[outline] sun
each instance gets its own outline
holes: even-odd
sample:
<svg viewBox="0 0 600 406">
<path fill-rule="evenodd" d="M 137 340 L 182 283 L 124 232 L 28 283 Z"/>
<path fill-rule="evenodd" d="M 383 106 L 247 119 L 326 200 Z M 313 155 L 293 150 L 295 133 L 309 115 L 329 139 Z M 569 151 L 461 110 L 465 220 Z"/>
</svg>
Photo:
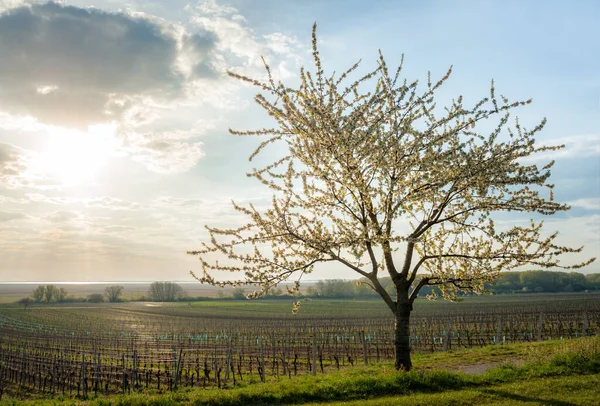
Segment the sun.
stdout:
<svg viewBox="0 0 600 406">
<path fill-rule="evenodd" d="M 70 130 L 54 131 L 49 134 L 48 142 L 43 149 L 35 158 L 33 164 L 37 172 L 65 186 L 77 186 L 94 181 L 98 176 L 115 150 L 114 126 L 108 125 L 97 125 L 89 127 L 87 132 L 74 131 Z"/>
</svg>

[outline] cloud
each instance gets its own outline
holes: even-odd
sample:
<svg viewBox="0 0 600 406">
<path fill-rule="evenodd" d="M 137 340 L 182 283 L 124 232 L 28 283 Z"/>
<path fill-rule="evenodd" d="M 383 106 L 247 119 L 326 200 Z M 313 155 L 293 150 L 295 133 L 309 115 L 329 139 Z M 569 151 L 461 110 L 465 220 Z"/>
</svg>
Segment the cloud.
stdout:
<svg viewBox="0 0 600 406">
<path fill-rule="evenodd" d="M 38 189 L 51 189 L 57 187 L 56 183 L 42 173 L 38 173 L 32 169 L 32 161 L 36 155 L 33 152 L 7 143 L 0 142 L 0 186 L 9 189 L 16 189 L 26 187 Z"/>
<path fill-rule="evenodd" d="M 213 0 L 199 1 L 196 6 L 189 6 L 185 8 L 192 14 L 190 20 L 194 26 L 213 33 L 216 39 L 215 46 L 217 51 L 215 61 L 223 70 L 230 69 L 238 73 L 253 76 L 259 75 L 263 77 L 265 73 L 261 56 L 271 65 L 273 76 L 277 79 L 282 79 L 293 75 L 286 68 L 286 60 L 293 60 L 298 67 L 303 59 L 301 55 L 306 52 L 306 48 L 302 46 L 295 36 L 289 36 L 278 32 L 264 35 L 260 35 L 250 28 L 245 19 L 236 8 L 218 4 Z"/>
<path fill-rule="evenodd" d="M 21 219 L 27 218 L 27 216 L 21 213 L 5 212 L 1 212 L 0 210 L 0 222 L 4 222 Z"/>
<path fill-rule="evenodd" d="M 600 197 L 595 197 L 591 198 L 583 198 L 568 202 L 569 205 L 575 207 L 592 210 L 600 210 Z"/>
<path fill-rule="evenodd" d="M 202 142 L 190 142 L 165 138 L 160 139 L 142 138 L 138 138 L 131 146 L 130 150 L 132 154 L 132 159 L 145 165 L 149 170 L 160 173 L 168 173 L 185 172 L 194 166 L 204 154 L 201 148 Z"/>
<path fill-rule="evenodd" d="M 0 12 L 5 11 L 3 10 L 14 8 L 23 4 L 23 0 L 0 0 Z"/>
<path fill-rule="evenodd" d="M 546 146 L 565 145 L 565 148 L 555 151 L 546 151 L 524 159 L 524 161 L 548 161 L 554 159 L 571 159 L 575 158 L 579 159 L 592 156 L 600 155 L 600 134 L 586 134 L 582 135 L 576 135 L 562 138 L 543 140 L 538 141 L 538 146 Z"/>
<path fill-rule="evenodd" d="M 26 152 L 22 149 L 13 145 L 4 143 L 0 143 L 0 185 L 10 188 L 13 188 L 21 183 L 20 176 L 27 168 L 27 159 Z"/>
<path fill-rule="evenodd" d="M 99 197 L 93 198 L 83 199 L 85 206 L 91 208 L 101 208 L 109 210 L 127 210 L 127 211 L 140 209 L 142 207 L 139 203 L 121 200 L 121 199 L 110 197 Z"/>
<path fill-rule="evenodd" d="M 75 198 L 70 197 L 52 196 L 47 196 L 43 194 L 37 193 L 25 193 L 25 198 L 27 198 L 29 202 L 44 203 L 60 205 L 68 205 L 77 203 L 79 201 Z"/>
<path fill-rule="evenodd" d="M 49 196 L 39 193 L 25 193 L 25 198 L 22 202 L 27 203 L 31 202 L 58 205 L 82 205 L 87 208 L 94 208 L 118 211 L 120 210 L 127 211 L 138 210 L 142 208 L 142 205 L 136 202 L 128 201 L 112 197 L 105 196 L 81 198 L 61 196 Z"/>
<path fill-rule="evenodd" d="M 46 220 L 52 223 L 67 223 L 80 217 L 78 213 L 70 211 L 60 210 L 44 217 Z"/>
<path fill-rule="evenodd" d="M 24 198 L 20 197 L 18 198 L 1 195 L 0 196 L 0 204 L 14 204 L 19 205 L 24 204 L 28 204 L 30 203 L 29 199 Z"/>
<path fill-rule="evenodd" d="M 82 8 L 53 2 L 28 4 L 5 0 L 0 7 L 0 128 L 22 131 L 45 131 L 61 135 L 67 128 L 89 138 L 93 125 L 112 125 L 114 138 L 123 146 L 115 148 L 151 171 L 162 173 L 184 172 L 194 166 L 204 154 L 196 130 L 214 122 L 215 110 L 239 108 L 244 105 L 238 91 L 244 84 L 226 77 L 225 70 L 232 69 L 239 73 L 261 77 L 265 74 L 260 55 L 264 56 L 272 66 L 274 77 L 290 77 L 290 62 L 300 64 L 300 55 L 304 50 L 296 38 L 279 33 L 261 35 L 255 32 L 234 7 L 222 6 L 213 1 L 206 1 L 185 8 L 190 17 L 189 23 L 168 21 L 142 12 L 124 11 L 109 12 L 93 8 Z M 186 130 L 173 129 L 173 123 Z"/>
<path fill-rule="evenodd" d="M 183 97 L 186 89 L 195 78 L 216 77 L 209 56 L 215 40 L 212 33 L 199 30 L 191 35 L 181 27 L 141 13 L 111 13 L 92 8 L 80 8 L 51 2 L 44 4 L 25 5 L 7 10 L 0 14 L 0 54 L 4 55 L 0 62 L 0 102 L 4 111 L 19 116 L 32 116 L 47 124 L 83 128 L 90 124 L 120 119 L 127 111 L 140 104 L 155 102 L 167 102 Z"/>
<path fill-rule="evenodd" d="M 104 231 L 108 233 L 119 233 L 119 232 L 135 230 L 135 228 L 130 226 L 112 225 L 113 226 L 108 226 L 104 228 Z"/>
</svg>

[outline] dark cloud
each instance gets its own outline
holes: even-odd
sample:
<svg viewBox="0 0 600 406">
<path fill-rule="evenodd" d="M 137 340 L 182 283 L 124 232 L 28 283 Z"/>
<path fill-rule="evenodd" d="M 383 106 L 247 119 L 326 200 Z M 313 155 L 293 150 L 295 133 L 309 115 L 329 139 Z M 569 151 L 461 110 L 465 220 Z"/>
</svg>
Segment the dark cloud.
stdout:
<svg viewBox="0 0 600 406">
<path fill-rule="evenodd" d="M 193 78 L 216 78 L 217 73 L 212 65 L 212 60 L 209 58 L 214 55 L 213 51 L 218 38 L 214 33 L 208 31 L 203 33 L 198 33 L 184 36 L 182 47 L 182 54 L 186 55 L 194 61 L 191 65 L 191 69 L 190 73 Z"/>
<path fill-rule="evenodd" d="M 186 87 L 196 78 L 207 78 L 217 76 L 211 66 L 210 56 L 217 37 L 208 31 L 191 34 L 161 20 L 139 14 L 111 13 L 92 8 L 86 9 L 50 3 L 13 8 L 0 15 L 0 110 L 17 115 L 31 115 L 44 123 L 83 128 L 89 124 L 119 118 L 143 98 L 152 98 L 158 100 L 173 100 L 183 96 Z"/>
</svg>

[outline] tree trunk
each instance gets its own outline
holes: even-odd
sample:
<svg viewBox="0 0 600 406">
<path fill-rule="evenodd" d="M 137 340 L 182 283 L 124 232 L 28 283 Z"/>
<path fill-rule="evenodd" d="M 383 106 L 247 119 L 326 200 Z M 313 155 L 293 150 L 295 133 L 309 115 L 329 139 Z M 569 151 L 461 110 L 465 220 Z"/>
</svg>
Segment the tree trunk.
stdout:
<svg viewBox="0 0 600 406">
<path fill-rule="evenodd" d="M 399 304 L 395 314 L 395 351 L 396 355 L 395 362 L 395 366 L 396 370 L 400 370 L 409 371 L 412 366 L 410 350 L 411 352 L 410 343 L 410 314 L 412 307 L 410 303 Z"/>
</svg>

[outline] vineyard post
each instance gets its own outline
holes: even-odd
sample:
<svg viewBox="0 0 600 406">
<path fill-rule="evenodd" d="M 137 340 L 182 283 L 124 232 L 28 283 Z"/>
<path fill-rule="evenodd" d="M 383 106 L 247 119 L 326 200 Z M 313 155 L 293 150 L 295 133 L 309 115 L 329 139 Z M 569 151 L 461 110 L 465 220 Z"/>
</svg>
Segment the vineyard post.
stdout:
<svg viewBox="0 0 600 406">
<path fill-rule="evenodd" d="M 497 324 L 496 337 L 496 344 L 499 344 L 502 337 L 502 319 L 500 315 L 498 318 Z"/>
<path fill-rule="evenodd" d="M 277 354 L 276 353 L 275 336 L 273 331 L 271 334 L 271 345 L 272 365 L 272 374 L 273 374 L 275 370 L 276 358 Z"/>
<path fill-rule="evenodd" d="M 55 354 L 54 359 L 53 366 L 53 370 L 51 382 L 51 390 L 54 395 L 55 383 L 55 382 L 57 378 L 57 357 Z"/>
<path fill-rule="evenodd" d="M 225 380 L 227 381 L 229 378 L 229 371 L 230 367 L 229 365 L 230 361 L 231 345 L 231 337 L 226 338 L 226 343 L 225 364 Z"/>
<path fill-rule="evenodd" d="M 172 380 L 173 382 L 172 389 L 177 389 L 177 365 L 176 350 L 174 346 L 172 349 Z"/>
<path fill-rule="evenodd" d="M 543 314 L 544 313 L 540 312 L 538 323 L 537 340 L 540 341 L 542 340 L 543 326 Z"/>
<path fill-rule="evenodd" d="M 343 329 L 343 333 L 341 336 L 342 347 L 343 349 L 342 366 L 345 366 L 346 359 L 348 359 L 349 358 L 347 342 L 346 337 L 347 337 L 346 333 L 348 333 L 344 330 Z"/>
<path fill-rule="evenodd" d="M 125 367 L 125 359 L 126 355 L 124 353 L 122 356 L 122 393 L 125 394 L 126 388 L 126 379 L 125 372 L 126 374 Z"/>
<path fill-rule="evenodd" d="M 213 363 L 214 379 L 216 384 L 218 379 L 217 374 L 217 367 L 218 369 L 217 360 L 217 347 L 216 338 L 215 338 L 213 354 Z"/>
<path fill-rule="evenodd" d="M 262 371 L 260 375 L 261 375 L 261 381 L 264 382 L 265 382 L 265 352 L 263 338 L 261 335 L 260 341 L 261 357 L 261 361 L 260 370 Z"/>
<path fill-rule="evenodd" d="M 378 364 L 380 361 L 379 343 L 379 334 L 376 334 L 376 332 L 374 332 L 375 341 L 376 351 L 376 360 Z"/>
<path fill-rule="evenodd" d="M 180 349 L 178 358 L 176 363 L 175 380 L 175 389 L 177 389 L 180 382 L 182 372 L 183 368 L 183 361 L 184 363 L 183 356 L 183 344 L 180 344 Z"/>
<path fill-rule="evenodd" d="M 22 352 L 22 361 L 20 379 L 20 385 L 19 392 L 25 385 L 25 375 L 27 364 L 26 362 L 27 358 L 27 346 L 25 346 Z"/>
<path fill-rule="evenodd" d="M 589 325 L 588 313 L 586 312 L 584 312 L 584 318 L 583 323 L 582 336 L 584 336 L 584 337 L 588 335 Z"/>
<path fill-rule="evenodd" d="M 334 359 L 336 363 L 336 366 L 339 372 L 340 365 L 339 362 L 338 345 L 339 337 L 337 334 L 333 336 L 335 340 L 334 351 Z"/>
<path fill-rule="evenodd" d="M 485 332 L 484 320 L 482 317 L 480 327 L 480 339 L 483 344 L 487 344 L 485 343 L 486 339 Z"/>
<path fill-rule="evenodd" d="M 137 372 L 138 374 L 137 367 L 137 351 L 135 348 L 133 351 L 133 371 L 132 378 L 131 382 L 133 387 L 135 388 L 137 383 Z"/>
<path fill-rule="evenodd" d="M 0 402 L 1 400 L 4 389 L 4 380 L 5 366 L 5 362 L 4 360 L 5 356 L 4 352 L 0 352 Z"/>
<path fill-rule="evenodd" d="M 442 341 L 442 351 L 447 351 L 448 349 L 449 331 L 446 329 L 449 327 L 445 326 L 445 328 L 440 336 L 440 340 Z"/>
<path fill-rule="evenodd" d="M 101 370 L 101 359 L 99 351 L 96 356 L 97 356 L 96 361 L 95 381 L 94 389 L 96 397 L 98 391 L 100 374 Z"/>
<path fill-rule="evenodd" d="M 244 350 L 245 344 L 245 340 L 246 336 L 242 334 L 241 339 L 241 352 L 239 356 L 238 368 L 238 372 L 240 380 L 243 380 L 241 367 L 244 359 L 245 353 L 245 348 Z"/>
<path fill-rule="evenodd" d="M 290 369 L 288 364 L 289 358 L 289 348 L 286 347 L 286 340 L 282 340 L 281 345 L 281 354 L 283 357 L 283 374 L 285 375 L 287 374 L 291 379 L 292 375 L 290 373 Z"/>
<path fill-rule="evenodd" d="M 85 398 L 87 394 L 86 373 L 85 356 L 83 352 L 82 351 L 81 366 L 81 376 L 82 396 Z"/>
<path fill-rule="evenodd" d="M 316 366 L 317 348 L 316 329 L 317 328 L 313 327 L 312 354 L 312 362 L 311 366 L 312 371 L 311 371 L 313 376 L 316 375 Z"/>
<path fill-rule="evenodd" d="M 364 363 L 366 365 L 368 365 L 368 361 L 367 346 L 365 333 L 366 332 L 362 331 L 360 333 L 362 340 L 363 353 Z"/>
<path fill-rule="evenodd" d="M 38 366 L 38 391 L 42 391 L 42 365 L 40 361 L 42 356 L 42 352 L 38 353 L 38 354 L 40 358 L 38 361 L 37 368 Z"/>
<path fill-rule="evenodd" d="M 2 400 L 2 396 L 4 391 L 4 381 L 5 367 L 5 363 L 4 359 L 5 355 L 3 351 L 0 354 L 0 401 Z"/>
</svg>

